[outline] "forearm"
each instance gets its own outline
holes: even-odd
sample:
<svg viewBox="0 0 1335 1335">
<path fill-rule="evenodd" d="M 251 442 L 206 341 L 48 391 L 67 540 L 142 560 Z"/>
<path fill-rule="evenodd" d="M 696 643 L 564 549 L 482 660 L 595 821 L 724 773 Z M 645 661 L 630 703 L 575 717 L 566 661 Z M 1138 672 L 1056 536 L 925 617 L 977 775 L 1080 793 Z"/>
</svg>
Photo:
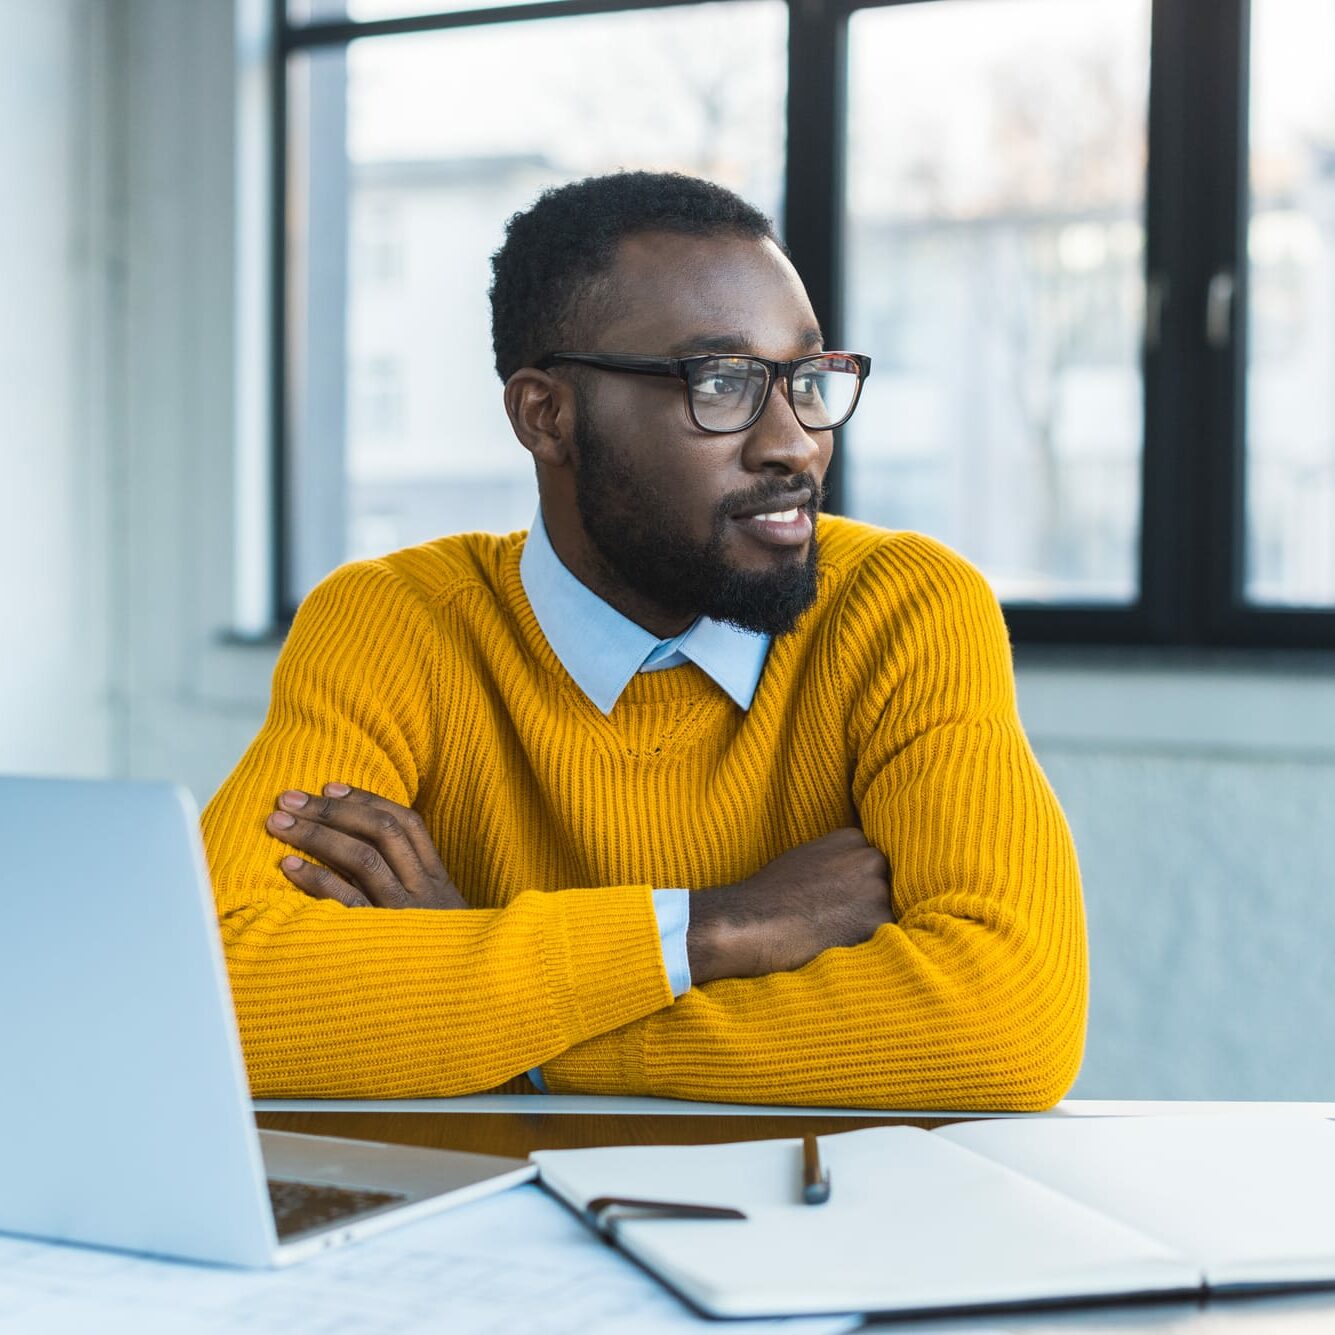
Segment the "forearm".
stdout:
<svg viewBox="0 0 1335 1335">
<path fill-rule="evenodd" d="M 1084 1034 L 1086 989 L 1085 941 L 1076 885 L 1055 935 L 1032 931 L 1009 915 L 988 916 L 954 896 L 922 905 L 908 920 L 881 928 L 872 941 L 856 948 L 830 950 L 801 970 L 749 980 L 721 980 L 693 990 L 668 1009 L 578 1046 L 543 1067 L 550 1087 L 556 1092 L 631 1093 L 706 1100 L 878 1107 L 1026 1110 L 1048 1107 L 1066 1092 L 1078 1069 Z"/>
<path fill-rule="evenodd" d="M 881 924 L 862 944 L 825 949 L 802 968 L 775 969 L 761 978 L 720 977 L 691 991 L 665 1012 L 583 1045 L 546 1066 L 550 1085 L 555 1091 L 628 1092 L 713 1100 L 916 1108 L 1037 1109 L 1056 1103 L 1075 1078 L 1083 1046 L 1087 995 L 1085 928 L 1077 859 L 1063 815 L 1017 730 L 992 730 L 994 763 L 1018 779 L 1009 801 L 980 799 L 995 791 L 984 774 L 961 772 L 950 757 L 982 754 L 978 729 L 939 729 L 928 756 L 907 751 L 862 792 L 861 816 L 894 870 L 895 921 Z M 733 937 L 801 930 L 800 919 L 728 923 Z M 856 839 L 837 846 L 824 839 L 806 847 L 827 857 L 856 853 Z M 692 928 L 701 933 L 712 915 L 692 909 Z M 701 891 L 694 896 L 702 910 L 724 891 Z M 821 866 L 806 866 L 805 877 L 819 881 Z M 913 807 L 899 797 L 908 791 L 919 796 Z M 851 894 L 834 881 L 830 896 Z M 706 967 L 718 951 L 704 950 Z"/>
<path fill-rule="evenodd" d="M 492 885 L 478 891 L 465 880 L 465 898 L 488 893 L 491 907 L 464 909 L 353 908 L 303 895 L 279 870 L 279 859 L 294 850 L 266 828 L 265 818 L 283 789 L 317 793 L 332 779 L 410 806 L 429 782 L 441 742 L 433 721 L 444 713 L 437 691 L 440 630 L 412 588 L 375 564 L 356 564 L 333 573 L 303 602 L 276 668 L 271 706 L 262 729 L 203 813 L 203 831 L 245 1056 L 256 1095 L 345 1096 L 445 1096 L 487 1089 L 575 1045 L 671 1004 L 649 885 L 502 894 Z"/>
<path fill-rule="evenodd" d="M 332 775 L 402 803 L 412 798 L 408 783 L 420 764 L 415 758 L 371 751 L 328 758 L 315 750 L 290 746 L 272 718 L 204 812 L 203 827 L 245 1058 L 254 1094 L 301 1096 L 447 1096 L 484 1090 L 540 1064 L 558 1052 L 672 1003 L 649 885 L 493 894 L 488 907 L 449 909 L 359 908 L 309 896 L 287 882 L 277 863 L 291 848 L 266 830 L 263 817 L 277 791 L 291 787 L 314 792 Z"/>
<path fill-rule="evenodd" d="M 273 894 L 222 916 L 223 940 L 253 1093 L 258 1096 L 448 1096 L 485 1090 L 568 1049 L 671 1004 L 648 886 L 523 893 L 504 909 L 448 911 L 351 908 L 306 899 L 297 892 Z"/>
</svg>

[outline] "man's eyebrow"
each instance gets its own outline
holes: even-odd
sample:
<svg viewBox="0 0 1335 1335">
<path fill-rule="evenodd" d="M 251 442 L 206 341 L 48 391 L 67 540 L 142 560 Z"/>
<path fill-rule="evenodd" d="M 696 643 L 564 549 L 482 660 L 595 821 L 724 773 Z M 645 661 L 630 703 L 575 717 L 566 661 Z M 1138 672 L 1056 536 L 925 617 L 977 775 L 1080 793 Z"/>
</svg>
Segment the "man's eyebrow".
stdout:
<svg viewBox="0 0 1335 1335">
<path fill-rule="evenodd" d="M 669 349 L 667 355 L 675 357 L 683 357 L 702 353 L 713 352 L 732 355 L 752 353 L 755 348 L 752 340 L 737 333 L 700 334 L 674 345 Z M 805 348 L 814 350 L 823 347 L 824 340 L 821 331 L 814 326 L 800 333 L 799 342 Z"/>
</svg>

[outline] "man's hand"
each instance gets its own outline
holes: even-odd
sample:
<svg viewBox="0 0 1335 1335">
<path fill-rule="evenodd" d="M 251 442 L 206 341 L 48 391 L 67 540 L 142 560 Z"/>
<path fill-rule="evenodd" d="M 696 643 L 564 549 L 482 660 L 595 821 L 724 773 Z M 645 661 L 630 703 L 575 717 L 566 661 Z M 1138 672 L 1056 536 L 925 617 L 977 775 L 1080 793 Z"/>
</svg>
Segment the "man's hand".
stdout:
<svg viewBox="0 0 1335 1335">
<path fill-rule="evenodd" d="M 469 907 L 444 867 L 422 819 L 416 811 L 369 792 L 330 782 L 319 796 L 291 789 L 280 794 L 266 824 L 270 834 L 320 859 L 326 866 L 316 866 L 294 856 L 283 857 L 278 866 L 299 889 L 314 897 L 337 900 L 347 906 L 449 909 Z"/>
<path fill-rule="evenodd" d="M 693 985 L 723 977 L 752 977 L 800 968 L 828 948 L 857 945 L 869 939 L 878 927 L 893 920 L 890 893 L 890 868 L 884 854 L 869 844 L 859 828 L 840 829 L 783 853 L 752 876 L 736 884 L 695 893 L 691 896 L 687 946 Z"/>
</svg>

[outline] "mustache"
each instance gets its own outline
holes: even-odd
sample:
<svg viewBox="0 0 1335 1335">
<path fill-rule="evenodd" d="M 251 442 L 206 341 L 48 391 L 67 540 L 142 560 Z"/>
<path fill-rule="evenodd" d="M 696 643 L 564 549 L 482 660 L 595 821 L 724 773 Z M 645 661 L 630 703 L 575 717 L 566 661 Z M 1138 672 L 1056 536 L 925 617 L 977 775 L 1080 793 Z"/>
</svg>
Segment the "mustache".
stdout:
<svg viewBox="0 0 1335 1335">
<path fill-rule="evenodd" d="M 825 487 L 809 475 L 804 474 L 792 480 L 791 484 L 781 492 L 767 490 L 733 496 L 721 503 L 717 510 L 717 519 L 721 522 L 735 513 L 760 507 L 765 511 L 779 511 L 792 508 L 794 500 L 809 491 L 812 496 L 808 504 L 813 514 L 821 510 L 826 496 Z"/>
</svg>

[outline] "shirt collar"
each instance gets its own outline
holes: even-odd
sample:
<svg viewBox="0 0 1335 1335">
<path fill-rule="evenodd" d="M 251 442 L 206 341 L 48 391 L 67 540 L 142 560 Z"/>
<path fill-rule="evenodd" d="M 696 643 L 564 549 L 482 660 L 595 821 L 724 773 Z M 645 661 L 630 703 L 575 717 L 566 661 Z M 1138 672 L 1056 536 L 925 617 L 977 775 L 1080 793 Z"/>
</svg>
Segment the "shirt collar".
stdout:
<svg viewBox="0 0 1335 1335">
<path fill-rule="evenodd" d="M 682 634 L 662 641 L 617 611 L 574 576 L 558 557 L 550 541 L 539 509 L 525 542 L 520 561 L 521 582 L 542 631 L 566 671 L 584 693 L 604 714 L 609 714 L 630 679 L 648 662 L 657 663 L 678 653 L 701 668 L 744 710 L 749 708 L 762 673 L 771 637 L 701 616 Z"/>
</svg>

